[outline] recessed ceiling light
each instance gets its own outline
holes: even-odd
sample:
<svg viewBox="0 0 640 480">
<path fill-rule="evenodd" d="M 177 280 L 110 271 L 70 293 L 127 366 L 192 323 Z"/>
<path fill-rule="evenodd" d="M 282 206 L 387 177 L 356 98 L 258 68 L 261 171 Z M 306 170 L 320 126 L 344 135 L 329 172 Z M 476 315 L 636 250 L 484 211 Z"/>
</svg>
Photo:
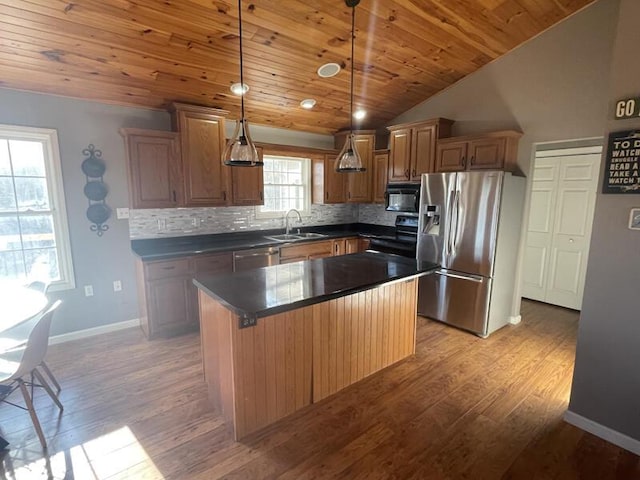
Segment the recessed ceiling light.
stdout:
<svg viewBox="0 0 640 480">
<path fill-rule="evenodd" d="M 318 68 L 317 73 L 320 77 L 325 78 L 333 77 L 339 73 L 341 69 L 340 65 L 336 63 L 328 63 L 323 65 Z"/>
<path fill-rule="evenodd" d="M 230 89 L 234 94 L 239 96 L 244 94 L 249 91 L 249 87 L 247 84 L 235 83 L 231 85 Z"/>
<path fill-rule="evenodd" d="M 362 109 L 357 109 L 359 110 L 354 111 L 353 116 L 356 120 L 361 120 L 365 118 L 366 116 L 366 111 Z"/>
<path fill-rule="evenodd" d="M 305 99 L 300 102 L 300 106 L 305 109 L 312 109 L 316 104 L 317 103 L 315 99 Z"/>
</svg>

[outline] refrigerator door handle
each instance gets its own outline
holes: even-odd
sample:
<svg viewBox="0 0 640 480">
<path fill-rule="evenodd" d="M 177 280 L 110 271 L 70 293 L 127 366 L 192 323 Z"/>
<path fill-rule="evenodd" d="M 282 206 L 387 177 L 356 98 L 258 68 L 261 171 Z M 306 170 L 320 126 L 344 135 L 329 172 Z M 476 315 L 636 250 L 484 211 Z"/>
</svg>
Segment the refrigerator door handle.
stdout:
<svg viewBox="0 0 640 480">
<path fill-rule="evenodd" d="M 461 211 L 460 210 L 460 201 L 461 191 L 457 189 L 456 194 L 455 206 L 456 212 L 456 223 L 455 232 L 453 240 L 453 247 L 454 251 L 458 248 L 459 231 Z"/>
<path fill-rule="evenodd" d="M 450 193 L 448 212 L 447 231 L 446 230 L 447 237 L 445 245 L 446 247 L 445 255 L 447 258 L 447 266 L 449 262 L 449 257 L 453 250 L 452 235 L 453 213 L 453 206 L 455 202 L 455 190 L 452 190 Z"/>
<path fill-rule="evenodd" d="M 443 270 L 436 270 L 435 274 L 442 276 L 471 281 L 479 283 L 483 282 L 484 277 L 475 275 L 469 275 L 457 274 L 453 273 Z"/>
</svg>

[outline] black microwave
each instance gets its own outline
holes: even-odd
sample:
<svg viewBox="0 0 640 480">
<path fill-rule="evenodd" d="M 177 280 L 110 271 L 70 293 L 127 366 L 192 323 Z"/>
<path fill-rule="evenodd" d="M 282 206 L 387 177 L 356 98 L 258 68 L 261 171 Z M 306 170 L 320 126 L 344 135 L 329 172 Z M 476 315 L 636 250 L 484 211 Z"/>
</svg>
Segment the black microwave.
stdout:
<svg viewBox="0 0 640 480">
<path fill-rule="evenodd" d="M 418 213 L 419 209 L 420 184 L 388 184 L 385 195 L 386 210 L 394 212 Z"/>
</svg>

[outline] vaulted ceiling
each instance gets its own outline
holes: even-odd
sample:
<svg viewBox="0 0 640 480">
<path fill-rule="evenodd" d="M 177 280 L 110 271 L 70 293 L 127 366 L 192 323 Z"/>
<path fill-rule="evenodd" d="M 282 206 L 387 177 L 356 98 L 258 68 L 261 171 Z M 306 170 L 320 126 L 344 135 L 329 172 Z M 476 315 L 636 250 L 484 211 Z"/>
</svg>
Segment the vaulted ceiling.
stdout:
<svg viewBox="0 0 640 480">
<path fill-rule="evenodd" d="M 91 99 L 109 103 L 164 108 L 173 100 L 228 109 L 230 119 L 239 117 L 239 98 L 229 91 L 230 84 L 239 81 L 237 1 L 227 0 L 0 0 L 0 86 Z M 355 86 L 356 104 L 369 112 L 359 128 L 379 128 L 391 119 L 505 53 L 592 2 L 594 0 L 362 0 L 356 10 Z M 243 0 L 245 82 L 251 87 L 246 97 L 247 118 L 253 123 L 328 134 L 349 125 L 349 86 L 351 10 L 340 0 Z M 334 78 L 320 78 L 316 72 L 320 65 L 331 61 L 346 67 Z M 317 105 L 310 112 L 299 107 L 300 100 L 315 97 Z"/>
</svg>

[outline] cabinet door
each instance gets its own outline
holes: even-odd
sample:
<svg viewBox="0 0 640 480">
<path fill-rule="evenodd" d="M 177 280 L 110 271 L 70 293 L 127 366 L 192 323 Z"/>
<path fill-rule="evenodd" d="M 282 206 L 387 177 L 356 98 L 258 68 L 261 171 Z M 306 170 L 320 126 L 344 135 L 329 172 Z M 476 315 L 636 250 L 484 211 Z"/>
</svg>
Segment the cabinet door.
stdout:
<svg viewBox="0 0 640 480">
<path fill-rule="evenodd" d="M 438 143 L 437 148 L 436 163 L 435 172 L 448 172 L 465 170 L 467 162 L 467 142 L 449 142 L 445 143 Z"/>
<path fill-rule="evenodd" d="M 185 192 L 185 202 L 187 206 L 217 206 L 227 204 L 228 179 L 227 178 L 228 168 L 222 164 L 222 155 L 225 145 L 224 118 L 220 116 L 186 111 L 178 111 L 178 123 L 181 136 L 182 152 Z"/>
<path fill-rule="evenodd" d="M 372 195 L 372 184 L 373 150 L 375 139 L 375 135 L 356 135 L 356 147 L 361 157 L 363 167 L 367 169 L 365 172 L 347 173 L 347 202 L 354 203 L 366 203 L 371 201 Z"/>
<path fill-rule="evenodd" d="M 232 205 L 264 205 L 264 191 L 263 166 L 255 167 L 231 167 L 225 166 L 224 168 L 228 170 L 231 179 Z M 258 148 L 258 153 L 261 160 L 262 158 L 262 148 Z"/>
<path fill-rule="evenodd" d="M 413 132 L 411 150 L 411 164 L 410 181 L 420 181 L 422 173 L 433 173 L 435 170 L 435 152 L 437 125 L 428 125 L 413 128 Z"/>
<path fill-rule="evenodd" d="M 324 195 L 325 203 L 346 203 L 346 174 L 335 172 L 335 162 L 337 154 L 329 154 L 325 155 L 324 164 Z"/>
<path fill-rule="evenodd" d="M 359 238 L 357 237 L 352 237 L 354 238 L 349 238 L 345 239 L 345 254 L 358 253 L 360 250 L 360 245 Z"/>
<path fill-rule="evenodd" d="M 344 255 L 346 246 L 345 242 L 345 239 L 337 239 L 333 240 L 333 255 L 336 256 Z"/>
<path fill-rule="evenodd" d="M 408 181 L 410 177 L 411 140 L 411 128 L 405 128 L 396 130 L 390 132 L 388 182 L 397 182 Z"/>
<path fill-rule="evenodd" d="M 489 137 L 484 139 L 471 140 L 469 143 L 469 169 L 503 169 L 505 162 L 506 137 Z"/>
<path fill-rule="evenodd" d="M 197 304 L 196 291 L 192 284 L 192 276 L 179 276 L 148 281 L 149 310 L 148 308 L 150 337 L 167 336 L 176 333 L 197 328 L 197 316 L 193 306 Z"/>
<path fill-rule="evenodd" d="M 374 172 L 373 195 L 372 199 L 374 203 L 385 203 L 385 194 L 387 183 L 387 177 L 389 166 L 389 153 L 385 152 L 386 153 L 379 153 L 374 155 Z"/>
<path fill-rule="evenodd" d="M 180 158 L 177 134 L 170 132 L 148 131 L 134 130 L 121 130 L 126 140 L 126 151 L 128 163 L 128 173 L 130 204 L 131 208 L 173 208 L 181 205 L 182 193 L 181 185 Z"/>
</svg>

